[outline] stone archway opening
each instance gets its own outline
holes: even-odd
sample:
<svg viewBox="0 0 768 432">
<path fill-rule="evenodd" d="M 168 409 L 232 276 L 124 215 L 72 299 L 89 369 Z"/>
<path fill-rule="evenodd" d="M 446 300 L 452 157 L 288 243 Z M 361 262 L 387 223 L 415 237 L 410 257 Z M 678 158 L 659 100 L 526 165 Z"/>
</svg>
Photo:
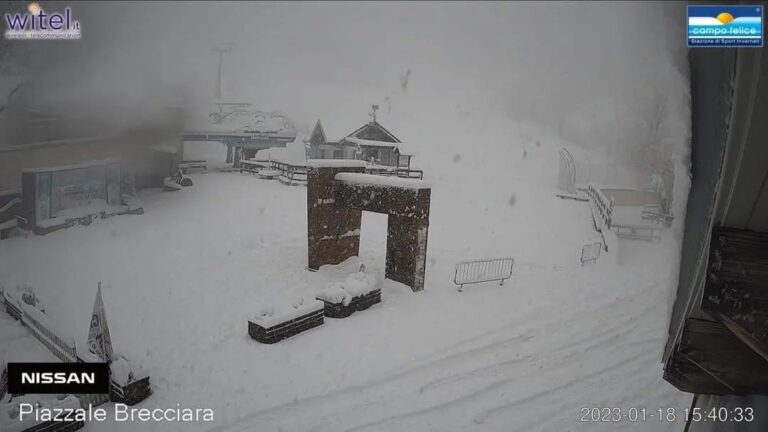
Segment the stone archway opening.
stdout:
<svg viewBox="0 0 768 432">
<path fill-rule="evenodd" d="M 361 161 L 337 160 L 313 161 L 308 165 L 307 180 L 308 238 L 308 268 L 316 270 L 323 265 L 340 263 L 351 257 L 359 255 L 362 210 L 387 214 L 387 236 L 385 277 L 409 286 L 415 292 L 424 288 L 431 190 L 429 183 L 419 180 L 364 174 L 365 163 Z"/>
</svg>

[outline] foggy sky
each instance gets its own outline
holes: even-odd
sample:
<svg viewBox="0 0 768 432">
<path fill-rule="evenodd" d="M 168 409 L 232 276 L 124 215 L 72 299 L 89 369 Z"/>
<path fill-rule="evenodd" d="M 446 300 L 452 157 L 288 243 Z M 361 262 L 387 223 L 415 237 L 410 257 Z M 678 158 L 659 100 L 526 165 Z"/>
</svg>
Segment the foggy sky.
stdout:
<svg viewBox="0 0 768 432">
<path fill-rule="evenodd" d="M 401 93 L 399 75 L 411 70 L 408 92 L 417 92 L 422 98 L 439 97 L 455 101 L 458 109 L 481 109 L 500 113 L 511 118 L 530 118 L 543 123 L 553 123 L 598 101 L 630 98 L 634 89 L 644 85 L 672 86 L 684 73 L 684 4 L 625 2 L 536 2 L 480 3 L 350 2 L 328 3 L 169 2 L 75 3 L 70 4 L 82 27 L 82 41 L 33 42 L 33 65 L 44 100 L 93 109 L 118 105 L 137 118 L 152 112 L 153 105 L 182 104 L 192 107 L 207 106 L 213 99 L 217 62 L 212 47 L 221 41 L 234 43 L 234 51 L 225 57 L 224 99 L 251 102 L 258 109 L 281 110 L 306 129 L 319 118 L 341 117 L 365 121 L 369 106 Z M 44 9 L 59 10 L 63 3 L 42 3 Z"/>
</svg>

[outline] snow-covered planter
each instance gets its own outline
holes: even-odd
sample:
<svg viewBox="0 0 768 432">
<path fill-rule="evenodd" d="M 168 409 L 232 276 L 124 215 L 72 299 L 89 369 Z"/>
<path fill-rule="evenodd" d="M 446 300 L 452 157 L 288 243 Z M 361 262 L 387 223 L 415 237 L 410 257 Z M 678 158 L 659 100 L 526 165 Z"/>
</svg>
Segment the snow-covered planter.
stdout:
<svg viewBox="0 0 768 432">
<path fill-rule="evenodd" d="M 248 322 L 248 332 L 252 338 L 262 343 L 271 344 L 318 326 L 324 324 L 324 303 L 313 299 L 309 300 L 301 299 L 288 307 L 276 312 L 274 307 L 266 308 Z"/>
<path fill-rule="evenodd" d="M 50 421 L 37 421 L 34 414 L 28 414 L 20 420 L 22 404 L 35 406 L 38 410 L 44 409 L 53 411 L 58 410 L 77 410 L 81 408 L 80 402 L 74 395 L 27 395 L 13 398 L 10 402 L 0 404 L 0 429 L 4 432 L 69 432 L 84 428 L 84 421 L 65 421 L 61 418 Z"/>
<path fill-rule="evenodd" d="M 14 289 L 5 289 L 1 292 L 3 303 L 7 313 L 14 318 L 18 320 L 22 320 L 23 310 L 23 305 L 29 306 L 45 314 L 45 307 L 41 300 L 32 290 L 28 285 L 15 286 L 17 287 Z"/>
<path fill-rule="evenodd" d="M 356 311 L 362 311 L 381 301 L 381 290 L 376 280 L 376 278 L 365 273 L 364 268 L 360 271 L 349 275 L 345 281 L 338 283 L 329 284 L 326 288 L 317 295 L 317 299 L 322 301 L 325 305 L 325 316 L 333 318 L 344 318 L 349 316 Z"/>
<path fill-rule="evenodd" d="M 111 379 L 110 388 L 110 400 L 116 403 L 122 403 L 131 406 L 136 404 L 142 401 L 151 395 L 150 377 L 137 365 L 134 364 L 121 355 L 116 355 L 110 366 Z"/>
</svg>

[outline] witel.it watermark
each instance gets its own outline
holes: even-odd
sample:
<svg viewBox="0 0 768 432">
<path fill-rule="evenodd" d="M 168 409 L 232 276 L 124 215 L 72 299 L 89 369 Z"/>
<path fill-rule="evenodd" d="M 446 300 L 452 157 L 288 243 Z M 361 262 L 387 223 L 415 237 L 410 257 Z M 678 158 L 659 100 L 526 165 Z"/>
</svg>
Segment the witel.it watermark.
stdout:
<svg viewBox="0 0 768 432">
<path fill-rule="evenodd" d="M 6 29 L 4 35 L 6 39 L 13 40 L 77 40 L 81 38 L 80 22 L 73 19 L 71 7 L 65 7 L 63 11 L 46 13 L 38 3 L 29 3 L 26 13 L 6 13 L 4 17 Z"/>
</svg>

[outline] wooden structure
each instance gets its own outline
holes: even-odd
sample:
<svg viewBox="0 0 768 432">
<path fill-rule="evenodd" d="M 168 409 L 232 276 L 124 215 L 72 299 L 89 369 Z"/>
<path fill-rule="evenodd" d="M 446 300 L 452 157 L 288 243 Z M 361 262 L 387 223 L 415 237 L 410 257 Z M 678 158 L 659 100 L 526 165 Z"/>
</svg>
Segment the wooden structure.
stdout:
<svg viewBox="0 0 768 432">
<path fill-rule="evenodd" d="M 308 268 L 317 270 L 321 265 L 338 264 L 359 253 L 359 244 L 362 210 L 388 214 L 387 248 L 385 277 L 405 284 L 415 291 L 422 291 L 424 284 L 431 189 L 424 181 L 376 176 L 364 173 L 366 163 L 359 161 L 309 161 L 308 174 L 307 206 L 308 210 Z"/>
<path fill-rule="evenodd" d="M 288 185 L 305 185 L 307 180 L 307 169 L 306 165 L 297 165 L 274 160 L 266 162 L 246 160 L 241 160 L 239 164 L 239 172 L 250 172 L 258 175 L 263 178 L 267 178 L 271 179 L 276 177 L 281 182 Z"/>
<path fill-rule="evenodd" d="M 204 119 L 197 119 L 183 134 L 183 140 L 188 141 L 202 141 L 219 142 L 227 146 L 227 152 L 226 163 L 235 163 L 237 159 L 251 159 L 259 150 L 276 147 L 284 147 L 296 138 L 296 130 L 291 120 L 280 112 L 256 110 L 252 108 L 250 103 L 239 103 L 221 102 L 216 104 L 217 108 Z"/>
<path fill-rule="evenodd" d="M 586 190 L 596 229 L 601 232 L 604 228 L 613 231 L 620 238 L 640 240 L 659 241 L 666 222 L 667 218 L 649 218 L 643 216 L 643 210 L 647 205 L 658 203 L 658 197 L 651 192 L 627 189 L 621 189 L 599 188 L 594 185 L 590 184 Z"/>
<path fill-rule="evenodd" d="M 319 119 L 309 139 L 310 146 L 309 157 L 316 159 L 337 159 L 362 160 L 378 166 L 394 168 L 400 171 L 395 175 L 406 177 L 417 177 L 411 173 L 411 160 L 415 154 L 395 136 L 374 119 L 338 140 L 333 142 L 327 138 L 323 127 Z"/>
<path fill-rule="evenodd" d="M 666 379 L 681 390 L 696 394 L 692 408 L 709 409 L 716 407 L 752 407 L 755 413 L 768 411 L 768 400 L 756 394 L 768 394 L 768 271 L 768 165 L 768 124 L 764 120 L 768 114 L 768 57 L 759 50 L 692 50 L 690 54 L 692 113 L 692 183 L 688 198 L 677 296 L 672 314 L 664 359 Z M 765 431 L 768 427 L 768 419 L 756 417 L 754 422 L 735 425 L 691 423 L 687 430 L 691 432 L 731 431 L 750 432 Z"/>
</svg>

